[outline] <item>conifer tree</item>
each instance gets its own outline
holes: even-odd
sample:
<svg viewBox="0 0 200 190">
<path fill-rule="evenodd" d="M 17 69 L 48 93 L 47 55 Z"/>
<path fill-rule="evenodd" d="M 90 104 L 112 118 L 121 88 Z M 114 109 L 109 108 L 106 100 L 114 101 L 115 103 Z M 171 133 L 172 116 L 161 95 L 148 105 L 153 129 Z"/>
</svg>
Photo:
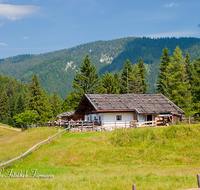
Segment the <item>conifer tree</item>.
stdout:
<svg viewBox="0 0 200 190">
<path fill-rule="evenodd" d="M 103 87 L 104 87 L 106 95 L 107 94 L 117 94 L 118 92 L 118 83 L 117 85 L 116 80 L 112 74 L 108 73 L 108 71 L 106 71 L 105 76 L 103 73 L 102 78 L 103 79 L 101 79 Z"/>
<path fill-rule="evenodd" d="M 185 65 L 187 77 L 189 81 L 191 87 L 192 89 L 193 84 L 192 86 L 193 81 L 194 69 L 193 64 L 191 62 L 190 57 L 188 52 L 186 52 L 185 60 L 184 64 L 185 62 Z"/>
<path fill-rule="evenodd" d="M 79 103 L 80 99 L 80 97 L 77 92 L 73 91 L 71 92 L 70 92 L 66 99 L 63 101 L 62 107 L 62 111 L 64 112 L 68 111 L 72 111 L 76 109 Z"/>
<path fill-rule="evenodd" d="M 21 93 L 18 98 L 16 103 L 15 110 L 16 114 L 19 114 L 25 111 L 25 101 Z"/>
<path fill-rule="evenodd" d="M 142 59 L 140 56 L 138 66 L 139 73 L 138 71 L 139 75 L 139 76 L 141 80 L 141 89 L 142 87 L 141 93 L 145 93 L 147 90 L 147 83 L 145 81 L 146 75 L 146 71 L 143 61 L 142 63 Z"/>
<path fill-rule="evenodd" d="M 129 82 L 131 74 L 132 74 L 132 66 L 131 62 L 127 59 L 122 70 L 121 75 L 121 80 L 120 93 L 123 94 L 129 93 L 128 85 L 127 82 Z"/>
<path fill-rule="evenodd" d="M 54 118 L 55 117 L 61 112 L 61 108 L 60 101 L 57 94 L 56 95 L 56 91 L 54 91 L 54 93 L 52 97 L 51 98 L 50 102 L 51 106 L 51 110 L 53 114 Z"/>
<path fill-rule="evenodd" d="M 140 76 L 139 75 L 139 69 L 137 63 L 136 65 L 135 63 L 134 68 L 130 77 L 129 84 L 129 89 L 130 93 L 142 93 L 143 88 L 142 85 L 142 80 Z"/>
<path fill-rule="evenodd" d="M 115 71 L 114 76 L 114 83 L 116 90 L 116 94 L 119 94 L 120 92 L 120 80 L 119 75 L 117 71 Z"/>
<path fill-rule="evenodd" d="M 51 116 L 52 113 L 51 112 L 50 108 L 48 107 L 47 100 L 45 96 L 45 94 L 42 90 L 41 86 L 40 85 L 39 79 L 38 79 L 36 74 L 35 73 L 29 85 L 29 89 L 27 99 L 27 106 L 29 110 L 33 110 L 37 111 L 38 115 L 38 122 L 44 122 L 48 120 Z"/>
<path fill-rule="evenodd" d="M 78 96 L 79 96 L 79 100 L 81 99 L 84 93 L 88 93 L 90 94 L 94 93 L 95 90 L 100 79 L 100 78 L 97 72 L 96 74 L 96 69 L 94 65 L 91 65 L 91 62 L 89 58 L 89 57 L 88 53 L 85 58 L 83 60 L 80 73 L 78 72 L 76 72 L 76 77 L 74 78 L 72 87 L 74 87 L 76 91 Z"/>
<path fill-rule="evenodd" d="M 187 79 L 187 75 L 184 63 L 184 58 L 183 60 L 182 52 L 178 46 L 177 46 L 174 52 L 172 60 L 169 64 L 166 69 L 167 77 L 167 82 L 166 96 L 177 105 L 182 108 L 187 108 L 189 107 L 191 102 L 191 98 L 190 85 Z"/>
<path fill-rule="evenodd" d="M 200 113 L 200 58 L 195 58 L 195 60 L 193 64 L 194 66 L 193 84 L 192 90 L 193 102 L 196 110 Z"/>
<path fill-rule="evenodd" d="M 169 56 L 170 52 L 166 46 L 163 50 L 161 59 L 160 68 L 159 66 L 158 82 L 156 92 L 159 93 L 163 93 L 161 94 L 166 95 L 167 81 L 167 76 L 166 69 L 169 64 L 171 61 L 171 56 Z"/>
<path fill-rule="evenodd" d="M 8 97 L 5 91 L 4 90 L 1 96 L 0 103 L 0 121 L 4 123 L 6 123 L 8 119 L 10 116 L 10 106 Z"/>
</svg>

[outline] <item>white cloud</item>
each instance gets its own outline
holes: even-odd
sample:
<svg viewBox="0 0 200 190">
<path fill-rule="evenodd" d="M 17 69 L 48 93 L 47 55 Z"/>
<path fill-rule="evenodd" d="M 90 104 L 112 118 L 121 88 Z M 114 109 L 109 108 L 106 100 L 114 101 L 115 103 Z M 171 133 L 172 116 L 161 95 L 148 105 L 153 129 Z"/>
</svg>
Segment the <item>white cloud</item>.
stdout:
<svg viewBox="0 0 200 190">
<path fill-rule="evenodd" d="M 26 5 L 16 5 L 4 4 L 0 4 L 0 18 L 6 18 L 12 20 L 17 20 L 22 18 L 22 17 L 30 15 L 38 11 L 39 7 L 38 6 Z"/>
<path fill-rule="evenodd" d="M 171 4 L 167 4 L 166 3 L 165 8 L 171 7 L 175 7 L 180 6 L 178 4 L 174 3 L 169 3 Z"/>
<path fill-rule="evenodd" d="M 24 40 L 31 38 L 29 37 L 23 37 Z"/>
<path fill-rule="evenodd" d="M 100 12 L 100 14 L 104 13 L 104 10 Z"/>
<path fill-rule="evenodd" d="M 156 34 L 144 35 L 147 37 L 156 38 L 171 37 L 190 37 L 195 35 L 199 33 L 195 31 L 183 31 L 181 32 L 175 32 L 161 33 Z"/>
<path fill-rule="evenodd" d="M 6 46 L 8 45 L 4 43 L 0 43 L 0 45 Z"/>
</svg>

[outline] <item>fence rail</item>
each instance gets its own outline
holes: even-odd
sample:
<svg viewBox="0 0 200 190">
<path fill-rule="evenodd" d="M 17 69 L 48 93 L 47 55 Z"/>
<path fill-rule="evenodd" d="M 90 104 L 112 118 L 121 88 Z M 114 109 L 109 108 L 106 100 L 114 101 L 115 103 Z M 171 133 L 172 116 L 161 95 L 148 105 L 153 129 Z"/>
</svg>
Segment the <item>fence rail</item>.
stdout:
<svg viewBox="0 0 200 190">
<path fill-rule="evenodd" d="M 62 130 L 50 137 L 49 137 L 46 139 L 38 143 L 24 153 L 19 156 L 16 157 L 8 161 L 1 163 L 0 165 L 1 167 L 2 165 L 3 169 L 4 172 L 4 168 L 5 165 L 15 161 L 21 158 L 22 159 L 24 159 L 22 158 L 34 149 L 38 147 L 39 145 L 48 141 L 50 142 L 50 138 L 51 139 L 64 131 L 68 130 L 68 128 L 67 128 L 63 130 Z"/>
</svg>

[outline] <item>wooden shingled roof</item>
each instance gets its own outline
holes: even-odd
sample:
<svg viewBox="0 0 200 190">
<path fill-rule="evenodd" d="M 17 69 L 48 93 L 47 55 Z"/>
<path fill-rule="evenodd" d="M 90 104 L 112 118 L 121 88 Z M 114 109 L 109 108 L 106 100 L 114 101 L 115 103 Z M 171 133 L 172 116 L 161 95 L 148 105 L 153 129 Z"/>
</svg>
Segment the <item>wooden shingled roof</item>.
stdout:
<svg viewBox="0 0 200 190">
<path fill-rule="evenodd" d="M 119 110 L 127 111 L 131 111 L 131 110 L 135 111 L 139 114 L 153 114 L 168 113 L 180 115 L 180 114 L 184 114 L 184 111 L 163 95 L 161 94 L 84 94 L 85 97 L 90 103 L 93 107 L 95 112 L 114 111 L 121 111 Z"/>
<path fill-rule="evenodd" d="M 76 112 L 74 111 L 66 111 L 68 112 L 64 112 L 60 114 L 57 116 L 58 118 L 63 117 L 69 116 L 68 117 L 74 114 Z"/>
</svg>

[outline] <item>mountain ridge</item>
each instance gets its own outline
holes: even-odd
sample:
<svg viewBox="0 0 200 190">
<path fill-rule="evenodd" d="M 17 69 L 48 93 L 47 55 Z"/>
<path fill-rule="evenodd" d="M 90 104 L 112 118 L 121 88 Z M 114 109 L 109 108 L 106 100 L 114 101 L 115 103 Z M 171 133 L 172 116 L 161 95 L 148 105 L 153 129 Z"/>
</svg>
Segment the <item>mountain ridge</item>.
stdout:
<svg viewBox="0 0 200 190">
<path fill-rule="evenodd" d="M 166 45 L 172 54 L 177 44 L 183 52 L 183 56 L 188 51 L 192 60 L 196 57 L 200 57 L 200 38 L 159 38 L 155 39 L 143 37 L 144 38 L 136 37 L 127 37 L 118 39 L 105 41 L 101 40 L 80 45 L 67 49 L 59 50 L 37 55 L 28 54 L 15 56 L 0 60 L 0 72 L 4 75 L 16 78 L 16 80 L 25 83 L 30 81 L 34 73 L 36 73 L 40 79 L 41 85 L 50 94 L 55 90 L 63 99 L 66 98 L 69 93 L 73 88 L 71 87 L 73 79 L 75 76 L 75 71 L 80 69 L 81 63 L 86 54 L 89 54 L 92 64 L 95 64 L 97 71 L 101 75 L 107 71 L 113 73 L 116 71 L 120 72 L 126 60 L 129 59 L 132 64 L 136 64 L 141 56 L 147 70 L 147 76 L 146 76 L 148 87 L 148 92 L 151 93 L 155 92 L 158 69 L 162 51 Z"/>
</svg>

